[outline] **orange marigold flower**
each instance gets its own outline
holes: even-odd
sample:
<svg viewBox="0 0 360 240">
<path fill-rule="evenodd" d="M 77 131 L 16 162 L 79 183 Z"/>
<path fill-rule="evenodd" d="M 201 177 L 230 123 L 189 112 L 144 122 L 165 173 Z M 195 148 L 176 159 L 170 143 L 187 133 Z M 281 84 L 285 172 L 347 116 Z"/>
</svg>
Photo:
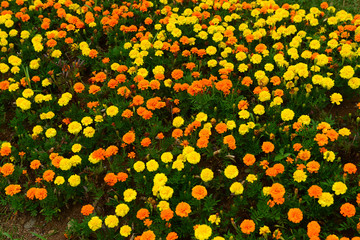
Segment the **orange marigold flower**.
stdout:
<svg viewBox="0 0 360 240">
<path fill-rule="evenodd" d="M 133 112 L 131 110 L 127 109 L 125 109 L 122 113 L 122 115 L 120 116 L 127 118 L 129 118 L 133 116 Z"/>
<path fill-rule="evenodd" d="M 178 239 L 178 236 L 176 232 L 171 232 L 167 235 L 166 240 L 174 240 Z"/>
<path fill-rule="evenodd" d="M 94 207 L 92 205 L 88 204 L 86 205 L 84 205 L 81 209 L 81 214 L 85 216 L 87 216 L 93 213 L 94 209 Z"/>
<path fill-rule="evenodd" d="M 174 129 L 172 133 L 172 137 L 176 139 L 178 139 L 178 138 L 183 136 L 183 130 L 179 129 Z"/>
<path fill-rule="evenodd" d="M 48 182 L 49 182 L 53 181 L 55 174 L 56 173 L 52 170 L 46 170 L 43 174 L 43 179 Z"/>
<path fill-rule="evenodd" d="M 149 209 L 141 208 L 142 209 L 138 210 L 136 217 L 140 220 L 144 220 L 144 219 L 149 217 L 150 213 L 148 210 Z"/>
<path fill-rule="evenodd" d="M 162 220 L 168 221 L 173 218 L 174 214 L 174 213 L 171 209 L 167 208 L 169 209 L 164 209 L 163 212 L 162 210 L 160 215 Z"/>
<path fill-rule="evenodd" d="M 289 221 L 293 222 L 294 223 L 299 223 L 301 222 L 303 218 L 303 214 L 301 210 L 298 208 L 291 208 L 288 212 L 288 217 Z"/>
<path fill-rule="evenodd" d="M 176 69 L 172 71 L 171 75 L 173 79 L 178 80 L 182 78 L 183 76 L 183 71 L 180 69 Z"/>
<path fill-rule="evenodd" d="M 21 187 L 20 185 L 16 185 L 12 184 L 8 186 L 5 189 L 5 194 L 11 196 L 12 196 L 20 192 L 21 191 Z"/>
<path fill-rule="evenodd" d="M 197 141 L 197 147 L 202 148 L 206 148 L 208 145 L 208 138 L 204 137 L 200 137 Z"/>
<path fill-rule="evenodd" d="M 327 144 L 328 144 L 328 137 L 324 134 L 316 134 L 315 139 L 314 137 L 315 142 L 316 140 L 319 146 L 323 146 Z"/>
<path fill-rule="evenodd" d="M 147 231 L 146 231 L 142 234 L 140 239 L 143 240 L 155 240 L 156 236 L 153 231 L 149 230 Z"/>
<path fill-rule="evenodd" d="M 343 204 L 340 208 L 340 213 L 345 217 L 353 217 L 356 213 L 356 211 L 355 206 L 349 203 L 347 203 Z"/>
<path fill-rule="evenodd" d="M 263 142 L 262 147 L 263 152 L 268 153 L 273 152 L 274 150 L 274 145 L 270 142 Z"/>
<path fill-rule="evenodd" d="M 240 110 L 244 110 L 248 109 L 249 104 L 247 100 L 240 100 L 238 104 L 238 109 Z"/>
<path fill-rule="evenodd" d="M 47 196 L 47 190 L 44 188 L 37 188 L 35 192 L 35 198 L 39 200 L 42 200 L 46 198 Z"/>
<path fill-rule="evenodd" d="M 198 185 L 192 188 L 192 196 L 198 200 L 200 200 L 207 196 L 207 191 L 205 187 L 200 185 Z"/>
<path fill-rule="evenodd" d="M 357 168 L 356 165 L 355 165 L 351 163 L 346 163 L 343 168 L 344 172 L 346 173 L 353 174 L 357 172 Z"/>
<path fill-rule="evenodd" d="M 245 234 L 250 234 L 255 231 L 255 224 L 253 220 L 249 219 L 245 219 L 245 221 L 244 219 L 240 225 L 241 231 Z"/>
<path fill-rule="evenodd" d="M 162 132 L 161 132 L 157 134 L 156 138 L 160 140 L 164 138 L 164 136 Z"/>
<path fill-rule="evenodd" d="M 307 234 L 310 239 L 312 239 L 314 237 L 318 237 L 321 230 L 321 228 L 319 224 L 315 221 L 310 221 L 312 222 L 308 223 L 307 228 Z"/>
<path fill-rule="evenodd" d="M 117 175 L 117 178 L 119 182 L 125 182 L 127 180 L 128 176 L 128 174 L 123 172 L 119 172 Z"/>
<path fill-rule="evenodd" d="M 101 90 L 101 88 L 99 86 L 95 85 L 91 85 L 89 88 L 89 93 L 91 94 L 95 94 Z"/>
<path fill-rule="evenodd" d="M 104 154 L 106 158 L 108 158 L 112 156 L 117 154 L 118 152 L 118 147 L 113 145 L 109 146 L 105 151 L 105 154 Z"/>
<path fill-rule="evenodd" d="M 148 147 L 151 143 L 151 139 L 147 137 L 147 138 L 142 139 L 141 144 L 143 147 Z"/>
<path fill-rule="evenodd" d="M 113 173 L 109 173 L 104 177 L 104 181 L 105 181 L 107 185 L 112 186 L 113 186 L 117 183 L 118 179 L 117 175 L 116 175 Z"/>
<path fill-rule="evenodd" d="M 191 208 L 189 204 L 185 202 L 180 202 L 177 206 L 175 211 L 178 216 L 183 217 L 188 217 L 189 213 L 191 213 Z"/>
<path fill-rule="evenodd" d="M 135 140 L 135 133 L 132 131 L 130 131 L 126 133 L 122 138 L 122 139 L 126 144 L 130 144 L 134 142 Z"/>
<path fill-rule="evenodd" d="M 220 134 L 221 134 L 227 131 L 227 125 L 224 123 L 220 123 L 216 125 L 215 130 Z"/>
<path fill-rule="evenodd" d="M 299 143 L 295 143 L 293 146 L 294 151 L 299 151 L 302 147 L 303 146 Z"/>
<path fill-rule="evenodd" d="M 38 169 L 41 165 L 41 162 L 38 160 L 33 160 L 30 164 L 30 168 L 34 170 Z"/>
<path fill-rule="evenodd" d="M 319 198 L 322 194 L 322 188 L 316 185 L 312 185 L 308 190 L 308 194 L 310 197 Z"/>
<path fill-rule="evenodd" d="M 8 163 L 4 164 L 1 168 L 1 172 L 3 175 L 5 177 L 10 175 L 14 172 L 15 168 L 13 164 L 11 163 Z"/>
<path fill-rule="evenodd" d="M 247 154 L 243 157 L 243 161 L 245 165 L 250 166 L 254 164 L 256 160 L 255 156 L 252 154 Z"/>
<path fill-rule="evenodd" d="M 278 199 L 283 197 L 285 193 L 285 189 L 283 185 L 279 183 L 275 183 L 271 186 L 270 190 L 270 194 L 274 199 Z"/>
<path fill-rule="evenodd" d="M 308 162 L 306 166 L 308 171 L 308 172 L 313 173 L 317 173 L 320 168 L 320 164 L 316 161 L 313 160 L 313 161 Z"/>
</svg>

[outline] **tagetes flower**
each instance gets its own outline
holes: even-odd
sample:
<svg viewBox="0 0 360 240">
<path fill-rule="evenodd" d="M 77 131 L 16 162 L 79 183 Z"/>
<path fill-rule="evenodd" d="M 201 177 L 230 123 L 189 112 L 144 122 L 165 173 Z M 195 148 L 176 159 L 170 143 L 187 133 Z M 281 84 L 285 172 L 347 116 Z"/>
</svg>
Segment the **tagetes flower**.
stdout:
<svg viewBox="0 0 360 240">
<path fill-rule="evenodd" d="M 196 185 L 198 186 L 193 187 L 192 192 L 192 196 L 198 200 L 200 200 L 204 198 L 206 195 L 207 197 L 207 192 L 206 188 L 200 185 Z"/>
<path fill-rule="evenodd" d="M 5 188 L 5 194 L 11 196 L 12 196 L 20 192 L 21 190 L 21 186 L 16 184 L 11 184 Z"/>
<path fill-rule="evenodd" d="M 85 216 L 87 216 L 93 213 L 94 209 L 94 207 L 92 205 L 88 204 L 89 205 L 84 205 L 81 209 L 81 214 Z"/>
<path fill-rule="evenodd" d="M 349 203 L 347 203 L 343 204 L 340 208 L 340 213 L 345 217 L 350 217 L 348 218 L 355 216 L 356 212 L 355 206 Z"/>
<path fill-rule="evenodd" d="M 245 221 L 244 219 L 240 225 L 240 227 L 241 231 L 245 234 L 249 234 L 248 235 L 255 231 L 255 224 L 253 220 L 249 219 L 245 219 Z"/>
<path fill-rule="evenodd" d="M 270 142 L 263 142 L 262 146 L 262 150 L 266 153 L 268 153 L 273 152 L 275 148 L 273 144 Z"/>
<path fill-rule="evenodd" d="M 92 217 L 88 223 L 89 228 L 93 231 L 95 231 L 101 228 L 102 224 L 102 220 L 99 217 L 95 216 L 93 217 Z"/>
<path fill-rule="evenodd" d="M 127 132 L 125 135 L 124 135 L 122 139 L 126 144 L 130 144 L 134 142 L 135 140 L 135 133 L 132 131 Z"/>
<path fill-rule="evenodd" d="M 177 213 L 175 214 L 181 217 L 188 217 L 188 216 L 191 212 L 191 208 L 189 204 L 185 202 L 180 202 L 176 207 L 175 213 Z"/>
<path fill-rule="evenodd" d="M 195 238 L 199 240 L 205 240 L 209 239 L 212 234 L 212 230 L 211 227 L 208 226 L 204 224 L 202 225 L 200 225 L 195 228 Z"/>
<path fill-rule="evenodd" d="M 301 222 L 303 218 L 303 214 L 301 210 L 298 208 L 291 208 L 288 212 L 288 217 L 289 221 L 293 222 L 294 223 L 299 223 Z"/>
</svg>

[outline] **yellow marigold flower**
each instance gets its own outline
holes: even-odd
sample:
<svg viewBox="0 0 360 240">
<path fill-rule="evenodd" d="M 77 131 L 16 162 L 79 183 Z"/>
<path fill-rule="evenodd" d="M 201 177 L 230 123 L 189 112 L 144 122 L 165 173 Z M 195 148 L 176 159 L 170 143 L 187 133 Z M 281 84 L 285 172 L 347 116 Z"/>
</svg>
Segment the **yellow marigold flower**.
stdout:
<svg viewBox="0 0 360 240">
<path fill-rule="evenodd" d="M 167 163 L 172 162 L 173 158 L 173 156 L 171 152 L 164 152 L 161 156 L 161 161 L 164 161 L 162 162 Z"/>
<path fill-rule="evenodd" d="M 105 219 L 105 225 L 109 228 L 113 228 L 117 227 L 119 223 L 119 219 L 114 215 L 108 215 Z"/>
<path fill-rule="evenodd" d="M 128 189 L 123 192 L 124 200 L 126 202 L 130 202 L 136 199 L 137 193 L 134 189 L 128 188 L 130 189 Z"/>
<path fill-rule="evenodd" d="M 69 133 L 76 134 L 77 134 L 82 130 L 82 126 L 79 122 L 75 121 L 71 122 L 68 126 L 68 129 Z"/>
<path fill-rule="evenodd" d="M 31 102 L 28 100 L 22 97 L 18 97 L 20 98 L 17 98 L 16 103 L 17 106 L 23 110 L 27 110 L 31 108 Z"/>
<path fill-rule="evenodd" d="M 295 113 L 290 109 L 284 109 L 283 111 L 282 109 L 281 115 L 281 119 L 284 121 L 291 121 L 294 117 Z"/>
<path fill-rule="evenodd" d="M 342 136 L 349 136 L 351 133 L 349 129 L 347 128 L 342 128 L 339 130 L 339 134 Z"/>
<path fill-rule="evenodd" d="M 306 181 L 307 177 L 306 173 L 302 170 L 296 170 L 293 175 L 294 181 L 298 182 L 302 182 Z"/>
<path fill-rule="evenodd" d="M 205 240 L 209 239 L 212 234 L 212 230 L 211 227 L 208 226 L 204 224 L 200 225 L 195 229 L 195 235 L 196 239 L 201 240 Z"/>
<path fill-rule="evenodd" d="M 340 71 L 340 76 L 345 79 L 351 79 L 355 73 L 354 69 L 350 66 L 344 66 Z"/>
<path fill-rule="evenodd" d="M 70 186 L 74 187 L 78 186 L 81 182 L 81 179 L 79 175 L 75 174 L 73 175 L 71 175 L 68 180 L 68 181 L 70 185 Z"/>
<path fill-rule="evenodd" d="M 236 195 L 242 194 L 244 190 L 244 189 L 243 185 L 239 182 L 234 182 L 230 187 L 231 194 L 232 193 Z"/>
<path fill-rule="evenodd" d="M 56 136 L 57 132 L 56 129 L 52 128 L 50 128 L 46 130 L 45 135 L 47 138 L 51 138 Z"/>
<path fill-rule="evenodd" d="M 331 194 L 328 192 L 323 192 L 319 198 L 318 202 L 322 207 L 326 207 L 332 205 L 334 202 L 333 194 Z"/>
<path fill-rule="evenodd" d="M 82 148 L 81 144 L 74 144 L 72 147 L 72 151 L 75 153 L 80 152 L 80 151 Z"/>
<path fill-rule="evenodd" d="M 342 95 L 338 93 L 334 93 L 330 96 L 330 100 L 332 104 L 340 105 L 340 104 L 343 100 Z"/>
<path fill-rule="evenodd" d="M 130 226 L 129 225 L 125 225 L 121 227 L 120 230 L 120 235 L 124 237 L 128 237 L 131 233 L 132 230 Z"/>
<path fill-rule="evenodd" d="M 208 221 L 212 223 L 213 224 L 219 225 L 220 221 L 221 221 L 220 217 L 216 214 L 213 214 L 209 216 Z"/>
<path fill-rule="evenodd" d="M 169 200 L 172 196 L 174 192 L 174 191 L 171 187 L 167 186 L 162 186 L 164 187 L 161 187 L 159 192 L 160 194 L 161 199 L 165 200 Z"/>
<path fill-rule="evenodd" d="M 332 189 L 335 193 L 336 195 L 345 194 L 348 188 L 347 187 L 343 182 L 335 182 L 332 187 Z"/>
<path fill-rule="evenodd" d="M 92 127 L 86 127 L 83 131 L 84 136 L 88 138 L 92 138 L 93 137 L 95 133 L 95 129 Z"/>
<path fill-rule="evenodd" d="M 106 114 L 111 117 L 113 117 L 117 115 L 119 111 L 117 107 L 115 106 L 111 106 L 106 109 Z"/>
<path fill-rule="evenodd" d="M 55 58 L 59 58 L 62 54 L 63 53 L 59 50 L 54 50 L 51 55 L 51 56 Z"/>
<path fill-rule="evenodd" d="M 92 217 L 88 223 L 89 228 L 93 231 L 95 231 L 101 228 L 102 224 L 102 220 L 99 217 L 95 216 L 93 217 Z"/>
<path fill-rule="evenodd" d="M 123 217 L 128 213 L 130 209 L 126 204 L 122 203 L 118 205 L 117 205 L 115 209 L 115 214 L 118 216 Z"/>
<path fill-rule="evenodd" d="M 145 169 L 145 165 L 144 162 L 140 161 L 136 161 L 138 162 L 135 162 L 133 166 L 135 171 L 137 172 L 141 172 Z"/>
<path fill-rule="evenodd" d="M 159 166 L 158 162 L 156 160 L 152 159 L 150 161 L 146 162 L 146 167 L 149 172 L 153 172 L 157 170 Z"/>
<path fill-rule="evenodd" d="M 173 119 L 173 123 L 172 123 L 174 127 L 178 128 L 182 126 L 184 123 L 184 119 L 180 116 L 178 116 Z"/>
<path fill-rule="evenodd" d="M 62 185 L 65 181 L 64 177 L 60 176 L 57 176 L 54 181 L 55 184 L 58 185 Z"/>
<path fill-rule="evenodd" d="M 192 151 L 192 152 L 186 155 L 186 159 L 189 163 L 194 164 L 196 164 L 200 162 L 201 156 L 200 154 L 194 151 Z"/>
<path fill-rule="evenodd" d="M 202 170 L 200 175 L 201 179 L 205 182 L 211 181 L 213 179 L 214 175 L 213 171 L 210 169 L 208 168 L 206 168 Z"/>
<path fill-rule="evenodd" d="M 237 167 L 234 165 L 229 165 L 225 168 L 224 172 L 225 176 L 230 179 L 232 179 L 238 176 L 239 172 Z"/>
</svg>

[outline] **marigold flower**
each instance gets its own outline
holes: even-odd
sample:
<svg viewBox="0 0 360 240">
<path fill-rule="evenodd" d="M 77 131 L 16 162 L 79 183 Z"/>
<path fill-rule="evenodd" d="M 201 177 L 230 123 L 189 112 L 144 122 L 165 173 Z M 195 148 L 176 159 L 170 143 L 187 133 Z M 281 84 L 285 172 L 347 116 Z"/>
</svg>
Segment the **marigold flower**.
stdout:
<svg viewBox="0 0 360 240">
<path fill-rule="evenodd" d="M 13 164 L 11 163 L 8 163 L 4 164 L 1 168 L 1 173 L 2 173 L 4 177 L 11 175 L 12 175 L 13 171 L 14 173 L 15 168 Z"/>
<path fill-rule="evenodd" d="M 162 210 L 160 215 L 162 220 L 168 221 L 173 218 L 174 214 L 174 212 L 169 208 L 165 209 Z"/>
<path fill-rule="evenodd" d="M 138 211 L 136 217 L 140 220 L 144 220 L 144 219 L 149 217 L 150 213 L 147 209 L 143 208 L 139 210 Z"/>
<path fill-rule="evenodd" d="M 349 203 L 347 203 L 343 204 L 340 208 L 340 213 L 345 217 L 351 217 L 355 216 L 356 212 L 355 206 Z"/>
<path fill-rule="evenodd" d="M 192 196 L 198 200 L 200 200 L 204 198 L 206 195 L 207 197 L 207 192 L 206 188 L 200 185 L 198 185 L 192 188 Z"/>
<path fill-rule="evenodd" d="M 288 217 L 289 221 L 296 223 L 300 223 L 301 222 L 303 218 L 303 214 L 301 210 L 298 208 L 291 208 L 288 212 Z"/>
<path fill-rule="evenodd" d="M 81 209 L 81 214 L 84 214 L 82 215 L 87 216 L 93 213 L 94 209 L 94 207 L 92 205 L 88 204 L 89 205 L 84 205 Z"/>
<path fill-rule="evenodd" d="M 135 133 L 132 131 L 127 132 L 125 135 L 124 135 L 122 139 L 126 144 L 130 144 L 134 142 L 135 140 Z"/>
<path fill-rule="evenodd" d="M 245 219 L 245 221 L 244 219 L 240 225 L 241 231 L 246 234 L 250 234 L 255 231 L 255 224 L 253 220 Z"/>
<path fill-rule="evenodd" d="M 13 184 L 11 184 L 5 188 L 5 194 L 11 196 L 12 196 L 20 192 L 21 190 L 21 186 L 19 185 Z"/>
<path fill-rule="evenodd" d="M 270 153 L 270 152 L 274 151 L 274 145 L 270 142 L 263 142 L 262 146 L 262 150 L 266 153 Z"/>
<path fill-rule="evenodd" d="M 183 217 L 188 217 L 189 213 L 191 213 L 191 208 L 189 204 L 185 202 L 180 202 L 177 206 L 175 211 L 178 216 Z"/>
</svg>

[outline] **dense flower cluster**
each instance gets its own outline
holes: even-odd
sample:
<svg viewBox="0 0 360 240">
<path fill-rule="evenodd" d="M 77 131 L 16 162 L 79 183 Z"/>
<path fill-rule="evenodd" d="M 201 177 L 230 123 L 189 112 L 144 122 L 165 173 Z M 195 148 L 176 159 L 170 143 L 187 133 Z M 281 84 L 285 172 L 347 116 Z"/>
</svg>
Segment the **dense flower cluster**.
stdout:
<svg viewBox="0 0 360 240">
<path fill-rule="evenodd" d="M 24 210 L 50 218 L 71 202 L 81 202 L 83 220 L 71 223 L 66 235 L 76 238 L 155 240 L 197 239 L 201 240 L 248 239 L 359 239 L 360 224 L 359 219 L 360 191 L 358 176 L 359 160 L 353 157 L 359 148 L 360 103 L 351 107 L 351 113 L 340 119 L 329 115 L 343 115 L 338 106 L 359 100 L 360 16 L 336 9 L 325 2 L 307 9 L 297 4 L 278 4 L 273 0 L 259 0 L 250 2 L 235 0 L 84 1 L 72 0 L 1 1 L 0 29 L 0 120 L 5 133 L 0 135 L 0 188 L 4 204 L 9 204 L 14 211 Z"/>
</svg>

